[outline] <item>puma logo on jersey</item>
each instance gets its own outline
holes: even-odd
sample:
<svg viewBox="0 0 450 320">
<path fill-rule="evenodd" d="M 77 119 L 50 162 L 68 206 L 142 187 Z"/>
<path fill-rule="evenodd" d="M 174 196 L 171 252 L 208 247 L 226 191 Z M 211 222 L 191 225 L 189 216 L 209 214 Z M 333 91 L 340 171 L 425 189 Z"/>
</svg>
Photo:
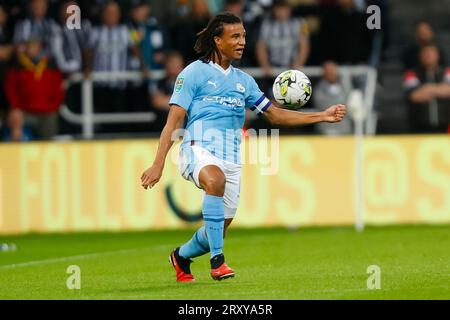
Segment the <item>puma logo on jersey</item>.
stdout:
<svg viewBox="0 0 450 320">
<path fill-rule="evenodd" d="M 217 89 L 217 83 L 209 80 L 208 81 L 207 83 L 213 86 L 214 86 L 215 89 Z"/>
</svg>

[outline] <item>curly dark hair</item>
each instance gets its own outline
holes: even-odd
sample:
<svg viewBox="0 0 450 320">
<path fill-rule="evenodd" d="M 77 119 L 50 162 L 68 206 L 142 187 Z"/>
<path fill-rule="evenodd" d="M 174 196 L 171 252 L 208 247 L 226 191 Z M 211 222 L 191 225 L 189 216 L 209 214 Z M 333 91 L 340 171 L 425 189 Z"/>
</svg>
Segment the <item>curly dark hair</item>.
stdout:
<svg viewBox="0 0 450 320">
<path fill-rule="evenodd" d="M 216 36 L 221 36 L 223 33 L 225 23 L 226 24 L 239 24 L 243 21 L 237 16 L 229 12 L 224 12 L 217 15 L 210 20 L 206 28 L 197 34 L 197 39 L 194 48 L 194 50 L 198 53 L 203 55 L 199 59 L 204 62 L 208 62 L 213 59 L 214 55 L 218 58 L 220 64 L 221 57 L 218 49 L 215 43 L 214 38 Z"/>
</svg>

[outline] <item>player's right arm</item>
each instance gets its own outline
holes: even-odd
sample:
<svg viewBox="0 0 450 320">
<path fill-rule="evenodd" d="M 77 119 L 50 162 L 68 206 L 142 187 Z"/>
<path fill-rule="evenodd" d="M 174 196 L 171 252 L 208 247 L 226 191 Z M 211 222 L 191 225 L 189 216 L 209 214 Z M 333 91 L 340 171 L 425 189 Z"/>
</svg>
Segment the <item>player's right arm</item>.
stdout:
<svg viewBox="0 0 450 320">
<path fill-rule="evenodd" d="M 173 104 L 170 109 L 168 116 L 167 121 L 161 133 L 159 144 L 156 156 L 153 165 L 144 172 L 141 177 L 141 184 L 146 190 L 148 187 L 152 188 L 161 178 L 164 167 L 166 157 L 170 149 L 174 142 L 172 138 L 174 131 L 182 127 L 187 110 L 183 108 L 176 104 Z"/>
<path fill-rule="evenodd" d="M 201 75 L 197 75 L 198 70 L 197 63 L 194 62 L 185 68 L 178 76 L 175 82 L 174 90 L 171 99 L 169 100 L 170 110 L 168 115 L 166 124 L 161 133 L 158 149 L 153 165 L 142 174 L 141 179 L 141 183 L 144 188 L 152 187 L 158 182 L 161 177 L 166 157 L 170 149 L 174 142 L 172 138 L 175 131 L 183 125 L 185 117 L 195 97 L 196 89 L 198 83 L 201 83 Z"/>
</svg>

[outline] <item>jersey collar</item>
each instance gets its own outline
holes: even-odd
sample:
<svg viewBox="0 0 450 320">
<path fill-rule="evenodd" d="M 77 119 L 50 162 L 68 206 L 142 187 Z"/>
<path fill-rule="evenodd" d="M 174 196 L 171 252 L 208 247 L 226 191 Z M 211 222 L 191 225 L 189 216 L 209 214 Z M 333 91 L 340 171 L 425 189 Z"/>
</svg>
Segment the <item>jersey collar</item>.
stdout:
<svg viewBox="0 0 450 320">
<path fill-rule="evenodd" d="M 232 66 L 230 63 L 230 65 L 226 70 L 222 68 L 219 64 L 212 62 L 214 61 L 209 61 L 209 64 L 213 67 L 220 71 L 221 72 L 225 75 L 228 75 L 231 71 Z"/>
</svg>

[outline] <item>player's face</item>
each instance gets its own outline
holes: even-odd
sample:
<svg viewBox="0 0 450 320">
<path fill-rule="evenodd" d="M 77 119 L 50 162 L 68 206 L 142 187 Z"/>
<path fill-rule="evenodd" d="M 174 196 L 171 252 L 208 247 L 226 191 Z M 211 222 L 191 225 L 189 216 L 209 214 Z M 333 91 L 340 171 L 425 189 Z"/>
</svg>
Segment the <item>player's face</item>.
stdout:
<svg viewBox="0 0 450 320">
<path fill-rule="evenodd" d="M 245 39 L 246 33 L 244 28 L 242 24 L 225 24 L 224 27 L 223 33 L 221 37 L 217 37 L 216 42 L 217 46 L 223 57 L 225 57 L 229 60 L 240 60 L 242 57 L 245 45 Z"/>
</svg>

